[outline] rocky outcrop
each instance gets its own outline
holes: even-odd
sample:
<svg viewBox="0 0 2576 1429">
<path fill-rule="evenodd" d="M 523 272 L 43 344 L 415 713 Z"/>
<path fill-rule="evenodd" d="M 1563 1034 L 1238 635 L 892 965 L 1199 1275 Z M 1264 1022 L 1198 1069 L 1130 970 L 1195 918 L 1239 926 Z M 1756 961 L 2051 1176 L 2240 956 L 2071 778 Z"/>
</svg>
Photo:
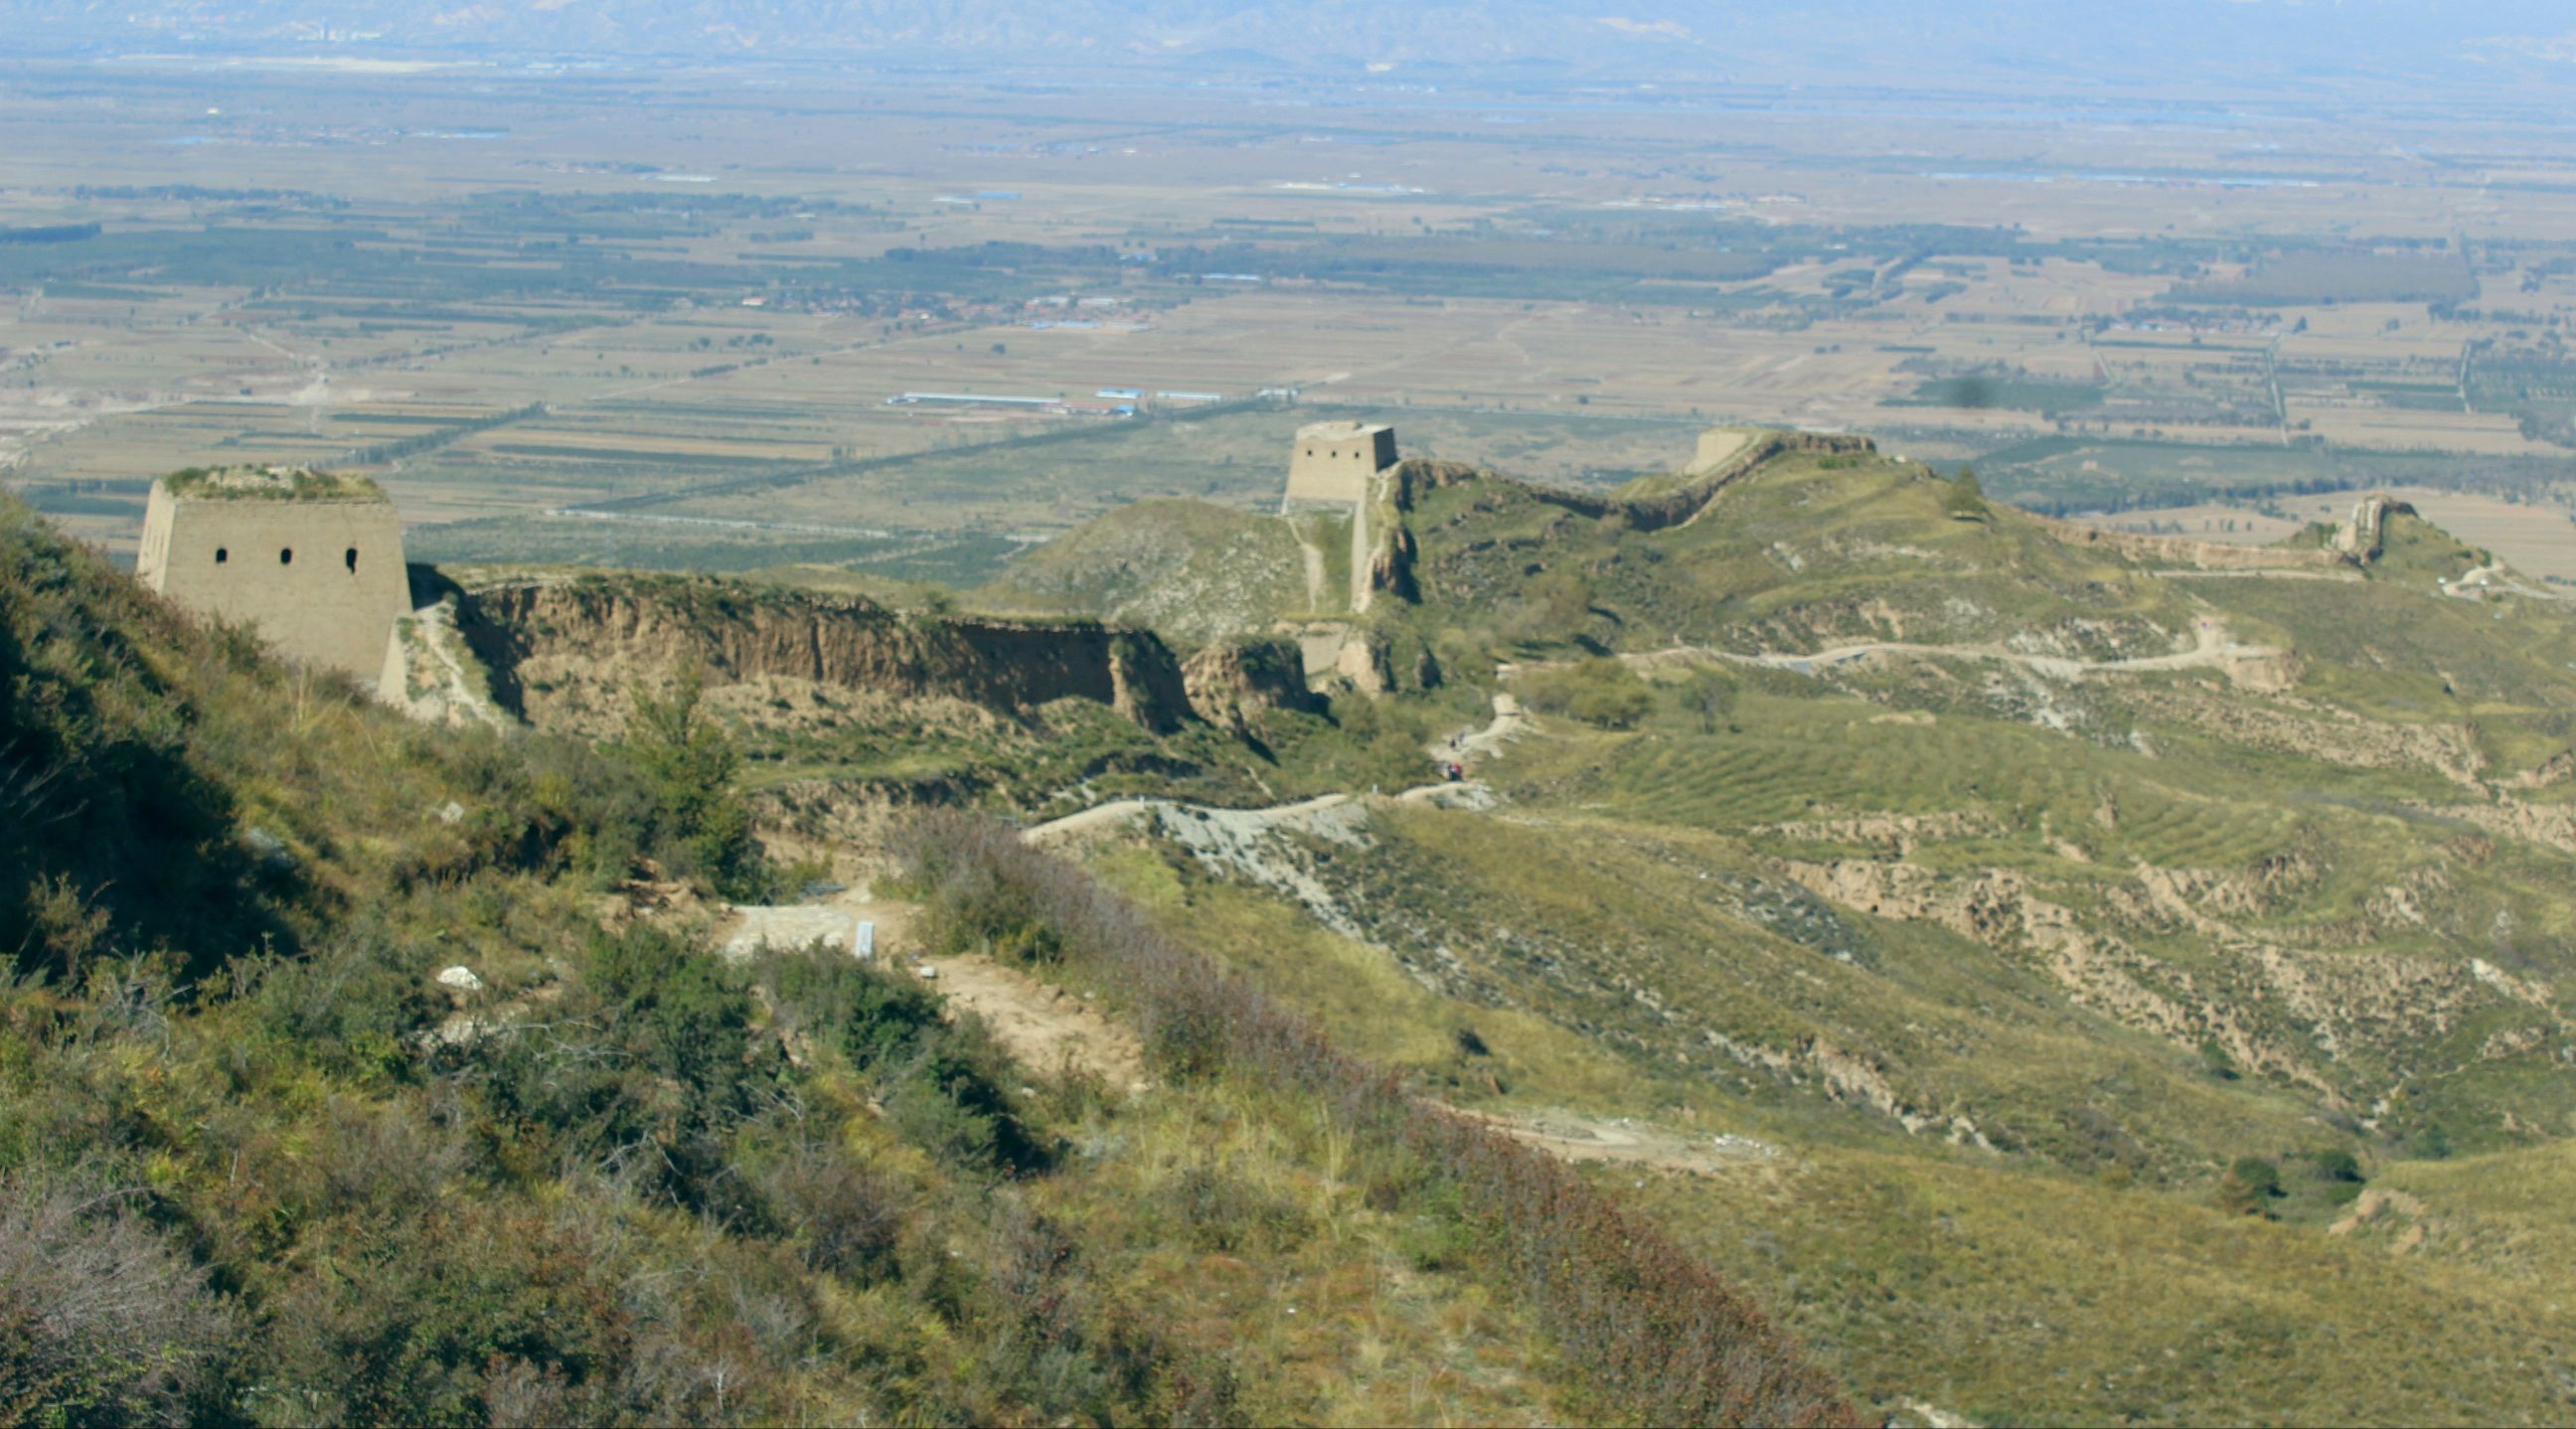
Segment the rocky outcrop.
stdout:
<svg viewBox="0 0 2576 1429">
<path fill-rule="evenodd" d="M 902 614 L 863 599 L 671 577 L 620 577 L 501 585 L 474 592 L 461 604 L 459 627 L 488 672 L 497 702 L 524 717 L 571 671 L 584 682 L 615 689 L 696 663 L 718 684 L 774 676 L 903 697 L 945 697 L 992 709 L 1021 709 L 1064 698 L 1095 699 L 1158 733 L 1175 728 L 1191 711 L 1179 662 L 1154 634 L 1086 622 L 1043 622 Z"/>
<path fill-rule="evenodd" d="M 2533 768 L 2498 781 L 2499 787 L 2511 790 L 2526 791 L 2551 787 L 2576 778 L 2576 752 L 2563 750 Z"/>
<path fill-rule="evenodd" d="M 1302 651 L 1296 642 L 1282 637 L 1231 642 L 1208 647 L 1190 658 L 1183 666 L 1182 677 L 1189 707 L 1200 718 L 1243 735 L 1257 730 L 1265 713 L 1274 710 L 1317 712 L 1325 703 L 1308 688 Z"/>
<path fill-rule="evenodd" d="M 1409 604 L 1419 602 L 1419 589 L 1414 573 L 1419 553 L 1416 538 L 1410 527 L 1399 519 L 1385 522 L 1386 535 L 1367 553 L 1362 585 L 1354 609 L 1367 610 L 1374 595 L 1382 592 Z"/>
<path fill-rule="evenodd" d="M 1435 688 L 1442 684 L 1443 674 L 1435 656 L 1419 638 L 1400 630 L 1357 628 L 1347 632 L 1335 660 L 1333 675 L 1348 682 L 1352 690 L 1371 695 Z"/>
<path fill-rule="evenodd" d="M 2335 548 L 2357 562 L 2366 563 L 2377 559 L 2384 547 L 2385 529 L 2388 518 L 2397 515 L 2415 516 L 2419 513 L 2410 504 L 2382 493 L 2374 493 L 2357 500 L 2352 518 L 2336 532 Z"/>
<path fill-rule="evenodd" d="M 1391 661 L 1391 647 L 1384 637 L 1373 632 L 1354 632 L 1346 638 L 1336 658 L 1334 674 L 1348 681 L 1357 692 L 1374 696 L 1391 693 L 1398 688 Z"/>
</svg>

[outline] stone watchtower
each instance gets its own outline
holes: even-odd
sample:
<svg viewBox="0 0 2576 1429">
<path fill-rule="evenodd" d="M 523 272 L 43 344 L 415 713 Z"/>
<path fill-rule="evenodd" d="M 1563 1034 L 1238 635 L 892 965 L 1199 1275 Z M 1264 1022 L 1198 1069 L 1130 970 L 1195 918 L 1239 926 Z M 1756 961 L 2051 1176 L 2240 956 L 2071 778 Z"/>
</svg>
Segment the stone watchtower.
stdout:
<svg viewBox="0 0 2576 1429">
<path fill-rule="evenodd" d="M 183 471 L 155 482 L 149 500 L 136 574 L 148 587 L 197 612 L 253 624 L 262 636 L 292 657 L 373 682 L 383 669 L 395 621 L 409 612 L 409 586 L 397 511 L 379 486 L 363 478 L 280 467 Z"/>
<path fill-rule="evenodd" d="M 1312 424 L 1297 430 L 1286 493 L 1286 503 L 1319 502 L 1353 505 L 1366 501 L 1370 477 L 1397 463 L 1395 432 L 1391 426 L 1338 421 Z"/>
</svg>

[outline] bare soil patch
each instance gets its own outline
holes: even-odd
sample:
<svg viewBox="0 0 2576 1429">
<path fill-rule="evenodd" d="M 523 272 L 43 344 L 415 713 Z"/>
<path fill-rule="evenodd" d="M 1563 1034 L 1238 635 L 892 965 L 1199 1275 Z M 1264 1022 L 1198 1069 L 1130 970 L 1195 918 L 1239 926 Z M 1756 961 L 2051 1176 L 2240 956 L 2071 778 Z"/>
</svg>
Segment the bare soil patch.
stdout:
<svg viewBox="0 0 2576 1429">
<path fill-rule="evenodd" d="M 1108 1018 L 1086 997 L 1046 983 L 979 954 L 926 962 L 931 980 L 952 1006 L 975 1012 L 1021 1065 L 1040 1072 L 1068 1069 L 1096 1077 L 1106 1085 L 1132 1095 L 1150 1089 L 1141 1043 L 1131 1031 Z"/>
<path fill-rule="evenodd" d="M 1567 1161 L 1634 1164 L 1701 1174 L 1778 1156 L 1778 1148 L 1751 1138 L 1732 1135 L 1689 1135 L 1625 1118 L 1599 1119 L 1558 1111 L 1507 1114 L 1461 1112 L 1494 1130 Z"/>
</svg>

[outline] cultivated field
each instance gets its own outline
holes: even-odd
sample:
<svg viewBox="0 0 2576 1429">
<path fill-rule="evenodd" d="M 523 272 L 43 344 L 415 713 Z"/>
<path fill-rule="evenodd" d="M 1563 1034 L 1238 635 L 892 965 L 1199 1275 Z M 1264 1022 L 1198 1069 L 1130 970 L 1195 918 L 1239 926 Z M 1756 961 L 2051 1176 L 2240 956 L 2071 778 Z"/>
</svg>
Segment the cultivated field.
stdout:
<svg viewBox="0 0 2576 1429">
<path fill-rule="evenodd" d="M 618 75 L 529 87 L 475 68 L 431 63 L 361 75 L 248 60 L 224 69 L 26 65 L 0 98 L 0 457 L 10 483 L 91 540 L 130 550 L 148 478 L 178 465 L 234 461 L 365 465 L 387 481 L 429 551 L 571 559 L 751 560 L 768 531 L 785 559 L 859 559 L 875 548 L 1046 534 L 1136 495 L 1179 493 L 1259 504 L 1297 410 L 1395 419 L 1407 448 L 1565 480 L 1611 480 L 1682 459 L 1691 424 L 1725 421 L 1868 431 L 1909 456 L 1977 464 L 1997 494 L 2062 511 L 2249 500 L 2394 482 L 2531 497 L 2576 485 L 2576 375 L 2555 335 L 2576 310 L 2576 144 L 2527 114 L 2430 118 L 2453 157 L 2437 179 L 2392 155 L 2424 135 L 2338 114 L 2329 138 L 2301 111 L 2071 125 L 2045 103 L 1960 106 L 1937 96 L 1831 112 L 1674 104 L 1478 114 L 1369 84 L 1321 85 L 1291 107 L 1195 95 L 983 90 L 961 80 L 764 77 L 756 101 L 715 103 L 677 79 Z M 1141 392 L 1133 422 L 1030 406 L 887 405 L 905 391 L 1030 396 L 1104 408 Z M 1205 392 L 1238 402 L 1272 388 L 1263 414 L 1192 420 Z"/>
</svg>

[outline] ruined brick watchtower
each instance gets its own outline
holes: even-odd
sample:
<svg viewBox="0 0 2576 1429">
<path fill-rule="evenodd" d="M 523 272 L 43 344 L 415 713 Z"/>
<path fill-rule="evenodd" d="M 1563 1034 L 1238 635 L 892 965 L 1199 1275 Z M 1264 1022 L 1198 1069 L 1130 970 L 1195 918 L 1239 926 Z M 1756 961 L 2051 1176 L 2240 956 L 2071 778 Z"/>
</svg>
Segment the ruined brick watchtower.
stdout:
<svg viewBox="0 0 2576 1429">
<path fill-rule="evenodd" d="M 1335 421 L 1306 425 L 1297 431 L 1286 492 L 1287 503 L 1320 502 L 1353 505 L 1366 501 L 1371 477 L 1398 461 L 1393 427 L 1352 421 Z"/>
<path fill-rule="evenodd" d="M 409 610 L 409 587 L 397 511 L 379 486 L 363 478 L 280 466 L 185 471 L 156 481 L 149 500 L 136 573 L 145 584 L 193 611 L 252 623 L 264 637 L 289 655 L 373 683 L 383 669 L 393 624 Z"/>
</svg>

